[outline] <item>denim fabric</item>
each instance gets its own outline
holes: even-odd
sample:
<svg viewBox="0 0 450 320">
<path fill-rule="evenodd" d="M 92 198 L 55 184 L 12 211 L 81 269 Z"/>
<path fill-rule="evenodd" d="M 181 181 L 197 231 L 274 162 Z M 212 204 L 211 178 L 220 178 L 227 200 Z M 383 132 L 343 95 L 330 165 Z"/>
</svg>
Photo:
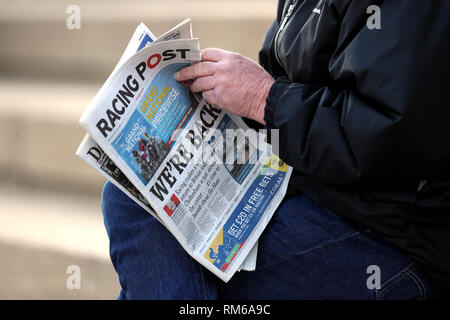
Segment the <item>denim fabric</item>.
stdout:
<svg viewBox="0 0 450 320">
<path fill-rule="evenodd" d="M 304 195 L 285 200 L 276 212 L 260 238 L 256 270 L 252 272 L 238 271 L 228 283 L 224 283 L 190 257 L 176 240 L 160 223 L 112 184 L 107 182 L 103 191 L 102 207 L 106 229 L 110 240 L 110 253 L 112 262 L 118 274 L 122 288 L 118 299 L 360 299 L 428 299 L 437 297 L 438 293 L 423 276 L 415 263 L 368 231 L 359 230 L 334 213 L 316 204 Z M 368 289 L 367 280 L 372 274 L 366 271 L 371 264 L 380 267 L 381 285 L 380 289 Z"/>
</svg>

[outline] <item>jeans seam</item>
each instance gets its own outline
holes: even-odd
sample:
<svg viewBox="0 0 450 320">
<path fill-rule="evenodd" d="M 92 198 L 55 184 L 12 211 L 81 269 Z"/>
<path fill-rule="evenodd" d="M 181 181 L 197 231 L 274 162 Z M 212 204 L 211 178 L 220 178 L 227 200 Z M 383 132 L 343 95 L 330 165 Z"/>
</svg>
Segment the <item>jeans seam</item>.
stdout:
<svg viewBox="0 0 450 320">
<path fill-rule="evenodd" d="M 414 272 L 414 271 L 407 267 L 406 266 L 405 271 L 408 275 L 410 277 L 414 280 L 418 287 L 420 291 L 420 296 L 419 300 L 423 300 L 426 299 L 427 291 L 426 293 L 426 288 L 422 281 L 420 279 Z"/>
<path fill-rule="evenodd" d="M 337 243 L 337 242 L 345 240 L 356 235 L 360 234 L 359 230 L 356 232 L 350 234 L 346 234 L 340 238 L 323 242 L 320 244 L 312 247 L 306 250 L 292 253 L 286 256 L 282 259 L 282 261 L 275 263 L 258 270 L 259 271 L 263 271 L 269 268 L 282 264 L 286 262 L 285 260 L 294 256 L 300 256 L 312 251 L 316 249 L 322 248 L 331 244 Z"/>
<path fill-rule="evenodd" d="M 410 277 L 408 273 L 407 272 L 408 268 L 415 264 L 412 262 L 385 282 L 386 283 L 382 284 L 381 288 L 376 290 L 376 298 L 377 300 L 381 300 L 385 292 L 393 286 L 403 279 L 408 276 Z"/>
<path fill-rule="evenodd" d="M 204 275 L 202 268 L 202 267 L 199 263 L 198 266 L 198 270 L 201 281 L 201 285 L 203 290 L 203 294 L 204 300 L 208 300 L 208 295 L 206 287 L 206 283 Z"/>
<path fill-rule="evenodd" d="M 406 269 L 403 269 L 395 275 L 386 282 L 384 286 L 382 285 L 380 289 L 376 291 L 377 295 L 377 301 L 378 299 L 379 301 L 378 297 L 383 296 L 386 291 L 402 280 L 409 275 L 405 272 L 403 271 Z M 397 277 L 395 280 L 393 279 L 396 277 Z"/>
</svg>

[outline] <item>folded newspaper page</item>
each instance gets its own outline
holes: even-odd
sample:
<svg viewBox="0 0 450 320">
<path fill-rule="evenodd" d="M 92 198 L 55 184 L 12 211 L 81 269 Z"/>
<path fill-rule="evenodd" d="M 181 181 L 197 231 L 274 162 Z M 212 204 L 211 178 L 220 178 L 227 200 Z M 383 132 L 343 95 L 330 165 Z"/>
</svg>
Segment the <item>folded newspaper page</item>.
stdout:
<svg viewBox="0 0 450 320">
<path fill-rule="evenodd" d="M 99 146 L 113 161 L 148 203 L 162 222 L 191 256 L 226 283 L 242 264 L 255 244 L 285 194 L 291 169 L 270 151 L 270 145 L 266 144 L 263 135 L 248 128 L 240 118 L 206 102 L 174 80 L 174 73 L 183 67 L 201 60 L 201 54 L 198 39 L 176 39 L 152 44 L 141 49 L 116 68 L 81 117 L 80 122 Z"/>
<path fill-rule="evenodd" d="M 76 154 L 115 185 L 143 208 L 146 210 L 160 222 L 163 223 L 156 214 L 142 195 L 108 156 L 103 151 L 89 134 L 86 135 L 76 152 Z M 117 65 L 115 70 L 119 67 L 132 55 L 146 46 L 154 42 L 174 39 L 187 38 L 192 38 L 192 31 L 190 19 L 187 19 L 182 22 L 158 38 L 156 40 L 154 35 L 143 23 L 139 24 Z M 257 243 L 253 248 L 238 270 L 250 271 L 254 271 L 256 267 L 257 249 Z"/>
</svg>

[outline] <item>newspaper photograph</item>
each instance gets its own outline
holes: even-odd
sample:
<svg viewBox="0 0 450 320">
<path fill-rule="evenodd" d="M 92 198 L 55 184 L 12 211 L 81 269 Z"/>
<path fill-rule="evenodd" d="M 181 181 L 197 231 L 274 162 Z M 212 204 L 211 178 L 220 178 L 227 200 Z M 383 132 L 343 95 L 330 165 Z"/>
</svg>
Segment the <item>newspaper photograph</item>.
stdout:
<svg viewBox="0 0 450 320">
<path fill-rule="evenodd" d="M 174 79 L 174 73 L 184 67 L 201 60 L 201 53 L 198 39 L 176 39 L 152 44 L 143 48 L 116 68 L 82 116 L 80 122 L 92 137 L 149 203 L 163 223 L 190 255 L 225 282 L 229 280 L 242 264 L 270 219 L 285 193 L 291 169 L 272 153 L 263 136 L 248 128 L 242 119 L 204 101 Z"/>
</svg>

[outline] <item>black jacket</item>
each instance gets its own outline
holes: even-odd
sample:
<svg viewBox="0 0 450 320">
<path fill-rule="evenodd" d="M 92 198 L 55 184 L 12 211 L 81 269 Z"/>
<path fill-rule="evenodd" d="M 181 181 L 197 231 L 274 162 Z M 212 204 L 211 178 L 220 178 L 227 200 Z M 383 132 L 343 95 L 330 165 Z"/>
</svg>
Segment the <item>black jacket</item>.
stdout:
<svg viewBox="0 0 450 320">
<path fill-rule="evenodd" d="M 441 286 L 450 287 L 450 0 L 280 0 L 277 18 L 269 29 L 260 53 L 260 63 L 276 80 L 270 91 L 265 110 L 266 127 L 279 129 L 280 141 L 279 156 L 295 169 L 288 189 L 291 194 L 303 192 L 322 205 L 359 225 L 373 230 L 423 266 L 432 281 Z M 365 23 L 373 12 L 367 14 L 369 5 L 378 5 L 381 10 L 381 29 L 369 29 Z M 277 35 L 279 27 L 293 1 L 295 6 L 282 31 Z"/>
</svg>

